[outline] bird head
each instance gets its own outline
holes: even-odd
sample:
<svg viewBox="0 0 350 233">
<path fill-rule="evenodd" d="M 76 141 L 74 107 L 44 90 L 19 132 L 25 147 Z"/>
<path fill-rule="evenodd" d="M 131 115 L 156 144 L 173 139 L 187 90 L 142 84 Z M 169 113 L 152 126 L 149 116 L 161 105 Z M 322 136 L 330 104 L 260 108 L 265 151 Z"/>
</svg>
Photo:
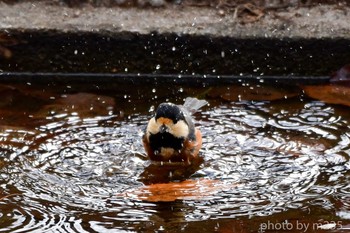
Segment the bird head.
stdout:
<svg viewBox="0 0 350 233">
<path fill-rule="evenodd" d="M 170 103 L 161 103 L 156 110 L 155 115 L 150 121 L 147 128 L 147 132 L 154 135 L 159 133 L 161 134 L 168 133 L 172 135 L 177 138 L 186 138 L 190 131 L 188 123 L 186 121 L 184 113 L 180 108 L 180 107 L 174 104 Z"/>
</svg>

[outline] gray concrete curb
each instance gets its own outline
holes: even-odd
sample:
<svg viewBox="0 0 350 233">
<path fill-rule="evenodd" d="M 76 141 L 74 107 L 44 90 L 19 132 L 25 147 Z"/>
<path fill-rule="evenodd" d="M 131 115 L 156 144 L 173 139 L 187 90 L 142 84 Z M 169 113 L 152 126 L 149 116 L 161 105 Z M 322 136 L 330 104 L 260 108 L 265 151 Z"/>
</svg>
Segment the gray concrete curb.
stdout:
<svg viewBox="0 0 350 233">
<path fill-rule="evenodd" d="M 163 8 L 142 9 L 138 8 L 114 8 L 94 7 L 72 8 L 40 2 L 26 2 L 12 5 L 0 3 L 0 45 L 10 53 L 0 59 L 0 69 L 6 72 L 35 72 L 108 73 L 204 75 L 232 75 L 236 76 L 251 74 L 258 76 L 271 75 L 324 76 L 350 62 L 350 15 L 347 8 L 339 9 L 332 5 L 307 8 L 289 8 L 283 11 L 270 12 L 255 23 L 243 24 L 230 13 L 221 16 L 215 8 L 184 7 L 173 5 Z"/>
</svg>

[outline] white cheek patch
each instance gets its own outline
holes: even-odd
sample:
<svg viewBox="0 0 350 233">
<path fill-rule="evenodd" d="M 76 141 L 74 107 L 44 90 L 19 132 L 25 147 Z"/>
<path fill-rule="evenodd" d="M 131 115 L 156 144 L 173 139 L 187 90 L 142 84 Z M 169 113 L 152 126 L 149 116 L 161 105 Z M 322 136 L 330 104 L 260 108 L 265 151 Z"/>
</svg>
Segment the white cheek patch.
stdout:
<svg viewBox="0 0 350 233">
<path fill-rule="evenodd" d="M 147 134 L 151 133 L 152 134 L 157 134 L 159 132 L 159 128 L 160 126 L 156 121 L 154 117 L 152 118 L 151 118 L 148 124 L 147 129 Z"/>
<path fill-rule="evenodd" d="M 170 133 L 176 137 L 179 138 L 186 138 L 188 136 L 189 132 L 189 128 L 187 124 L 182 120 L 181 120 L 176 123 L 177 124 L 172 124 L 169 129 L 169 133 Z"/>
<path fill-rule="evenodd" d="M 178 138 L 185 138 L 188 136 L 189 132 L 189 127 L 182 119 L 175 124 L 171 123 L 172 124 L 166 124 L 166 126 L 168 129 L 168 133 L 169 133 Z M 161 125 L 163 124 L 161 124 L 155 120 L 154 116 L 153 118 L 150 119 L 150 120 L 147 127 L 147 134 L 155 134 L 159 133 Z"/>
</svg>

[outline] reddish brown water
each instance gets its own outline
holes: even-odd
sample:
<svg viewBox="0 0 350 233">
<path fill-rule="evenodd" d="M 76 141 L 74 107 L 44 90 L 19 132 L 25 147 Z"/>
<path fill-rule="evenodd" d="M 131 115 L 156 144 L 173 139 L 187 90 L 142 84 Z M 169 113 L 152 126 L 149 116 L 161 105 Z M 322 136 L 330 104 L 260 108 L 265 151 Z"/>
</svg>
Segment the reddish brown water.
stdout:
<svg viewBox="0 0 350 233">
<path fill-rule="evenodd" d="M 347 232 L 350 227 L 350 161 L 350 110 L 349 106 L 332 104 L 306 96 L 301 89 L 294 87 L 270 87 L 242 84 L 236 86 L 190 87 L 175 85 L 157 85 L 151 88 L 140 85 L 124 85 L 116 82 L 106 86 L 91 84 L 28 84 L 24 85 L 10 84 L 1 86 L 0 117 L 0 232 L 114 232 L 118 230 L 126 232 L 259 232 L 316 232 L 325 228 L 324 232 Z M 150 163 L 145 156 L 140 137 L 153 109 L 161 102 L 168 101 L 181 104 L 186 96 L 204 98 L 211 104 L 195 115 L 197 126 L 201 128 L 203 136 L 202 165 L 190 169 Z M 177 182 L 180 194 L 175 194 L 173 200 L 159 190 L 170 189 L 169 182 Z M 158 193 L 152 191 L 149 184 L 159 184 L 161 181 L 165 186 L 154 187 Z"/>
</svg>

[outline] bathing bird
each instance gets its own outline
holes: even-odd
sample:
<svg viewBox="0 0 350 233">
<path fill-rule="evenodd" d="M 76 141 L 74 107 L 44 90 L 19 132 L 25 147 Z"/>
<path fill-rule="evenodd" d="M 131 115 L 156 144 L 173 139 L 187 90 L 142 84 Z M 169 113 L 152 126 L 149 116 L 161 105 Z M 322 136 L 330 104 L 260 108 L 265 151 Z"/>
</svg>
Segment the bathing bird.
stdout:
<svg viewBox="0 0 350 233">
<path fill-rule="evenodd" d="M 183 162 L 189 165 L 198 159 L 198 154 L 202 144 L 202 136 L 200 130 L 194 125 L 194 121 L 192 115 L 202 107 L 208 104 L 208 102 L 204 100 L 198 100 L 197 98 L 187 97 L 183 105 L 177 105 L 168 102 L 160 104 L 156 110 L 154 116 L 150 119 L 146 128 L 145 129 L 142 139 L 145 150 L 150 160 L 154 161 L 173 162 Z"/>
</svg>

